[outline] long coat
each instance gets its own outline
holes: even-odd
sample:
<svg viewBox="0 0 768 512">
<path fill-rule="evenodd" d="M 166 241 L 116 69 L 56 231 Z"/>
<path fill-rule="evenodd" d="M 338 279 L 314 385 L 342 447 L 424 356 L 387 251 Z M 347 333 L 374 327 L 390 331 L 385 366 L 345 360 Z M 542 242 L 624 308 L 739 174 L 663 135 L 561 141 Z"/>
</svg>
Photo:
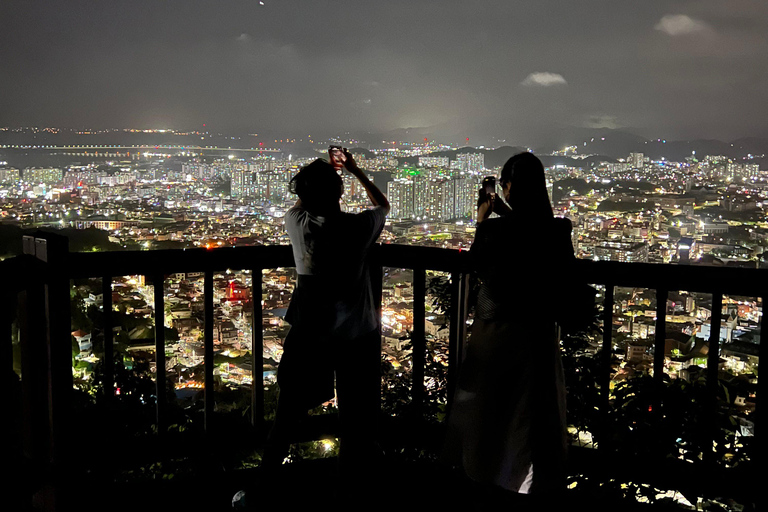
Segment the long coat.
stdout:
<svg viewBox="0 0 768 512">
<path fill-rule="evenodd" d="M 561 489 L 564 485 L 563 469 L 566 449 L 565 387 L 561 361 L 556 310 L 568 306 L 561 301 L 573 252 L 570 237 L 570 222 L 563 219 L 553 219 L 534 225 L 522 218 L 510 217 L 487 220 L 480 225 L 471 252 L 479 288 L 474 322 L 449 421 L 449 450 L 472 479 L 522 493 Z"/>
</svg>

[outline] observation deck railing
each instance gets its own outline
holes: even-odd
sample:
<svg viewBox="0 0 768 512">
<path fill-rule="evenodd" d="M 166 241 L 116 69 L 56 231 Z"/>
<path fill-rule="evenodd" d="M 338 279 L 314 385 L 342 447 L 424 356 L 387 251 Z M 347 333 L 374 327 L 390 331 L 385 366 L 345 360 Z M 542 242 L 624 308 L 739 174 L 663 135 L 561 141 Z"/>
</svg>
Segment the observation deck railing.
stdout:
<svg viewBox="0 0 768 512">
<path fill-rule="evenodd" d="M 70 333 L 70 279 L 102 278 L 104 325 L 104 389 L 113 389 L 114 361 L 113 352 L 112 281 L 115 276 L 144 275 L 155 288 L 163 286 L 166 275 L 181 272 L 202 272 L 204 276 L 204 429 L 209 430 L 214 414 L 214 325 L 213 274 L 228 269 L 251 269 L 252 275 L 253 334 L 252 347 L 254 382 L 252 387 L 250 420 L 254 428 L 264 431 L 264 387 L 259 384 L 258 368 L 262 368 L 263 331 L 261 325 L 262 269 L 294 266 L 290 245 L 130 252 L 68 253 L 66 239 L 46 234 L 24 238 L 24 255 L 0 262 L 0 273 L 5 284 L 0 313 L 0 340 L 6 372 L 12 366 L 11 323 L 19 323 L 21 347 L 24 455 L 45 465 L 56 465 L 66 453 L 68 416 L 73 385 Z M 614 286 L 656 289 L 657 312 L 655 322 L 654 380 L 660 384 L 664 377 L 667 292 L 681 290 L 712 294 L 712 312 L 706 380 L 712 396 L 711 408 L 716 407 L 714 396 L 718 385 L 721 309 L 723 294 L 762 297 L 764 307 L 768 298 L 768 271 L 755 269 L 586 261 L 576 261 L 575 272 L 582 283 L 605 285 L 600 383 L 601 408 L 608 409 L 614 302 Z M 469 282 L 468 253 L 454 250 L 411 246 L 381 245 L 372 250 L 373 270 L 385 267 L 413 269 L 413 383 L 411 391 L 413 406 L 418 409 L 424 400 L 426 270 L 451 272 L 451 297 L 448 381 L 449 406 L 454 389 L 467 334 Z M 160 432 L 167 421 L 166 385 L 164 329 L 156 328 L 156 422 Z M 765 466 L 763 432 L 765 409 L 758 402 L 755 413 L 756 470 Z M 164 293 L 154 293 L 155 326 L 164 325 Z M 758 382 L 758 400 L 763 396 L 765 385 Z M 765 344 L 760 343 L 759 356 L 765 356 Z"/>
</svg>

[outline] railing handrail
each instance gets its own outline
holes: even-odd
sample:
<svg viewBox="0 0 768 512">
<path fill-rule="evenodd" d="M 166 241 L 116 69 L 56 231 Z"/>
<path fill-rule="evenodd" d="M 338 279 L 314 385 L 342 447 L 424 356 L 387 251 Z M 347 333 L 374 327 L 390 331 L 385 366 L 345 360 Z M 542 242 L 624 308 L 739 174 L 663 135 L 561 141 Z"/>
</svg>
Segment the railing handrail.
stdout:
<svg viewBox="0 0 768 512">
<path fill-rule="evenodd" d="M 100 277 L 104 276 L 169 274 L 179 272 L 193 272 L 206 270 L 247 269 L 257 266 L 263 268 L 290 267 L 294 266 L 292 249 L 290 245 L 265 245 L 206 249 L 202 248 L 157 250 L 153 251 L 126 251 L 70 253 L 67 268 L 70 278 Z M 466 268 L 468 252 L 449 249 L 389 244 L 377 244 L 374 248 L 374 255 L 386 266 L 409 268 L 426 268 L 439 271 L 449 271 Z"/>
<path fill-rule="evenodd" d="M 290 244 L 239 247 L 179 249 L 148 251 L 126 251 L 83 253 L 69 253 L 67 269 L 70 278 L 100 277 L 104 275 L 148 275 L 215 270 L 258 267 L 267 268 L 294 266 Z M 735 295 L 762 296 L 768 289 L 768 271 L 761 269 L 669 264 L 581 260 L 574 260 L 574 271 L 578 280 L 588 283 L 612 282 L 616 286 L 689 291 L 708 293 L 716 290 Z M 383 266 L 426 269 L 440 271 L 469 270 L 469 251 L 393 244 L 380 244 L 375 247 L 376 256 Z"/>
<path fill-rule="evenodd" d="M 755 268 L 717 267 L 713 266 L 623 262 L 607 261 L 575 260 L 574 267 L 580 281 L 597 284 L 610 282 L 616 286 L 656 289 L 676 290 L 709 293 L 715 290 L 732 295 L 761 296 L 768 292 L 768 270 Z"/>
</svg>

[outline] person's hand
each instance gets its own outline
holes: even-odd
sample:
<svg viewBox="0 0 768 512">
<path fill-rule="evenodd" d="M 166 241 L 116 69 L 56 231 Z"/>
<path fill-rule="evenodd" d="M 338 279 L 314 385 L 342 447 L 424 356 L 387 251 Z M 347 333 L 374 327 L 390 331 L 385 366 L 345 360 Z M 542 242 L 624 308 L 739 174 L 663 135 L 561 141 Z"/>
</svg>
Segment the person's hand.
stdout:
<svg viewBox="0 0 768 512">
<path fill-rule="evenodd" d="M 355 169 L 357 169 L 357 165 L 352 155 L 347 149 L 348 148 L 343 148 L 343 154 L 344 158 L 345 166 L 348 170 Z"/>
<path fill-rule="evenodd" d="M 509 215 L 512 211 L 505 201 L 501 199 L 494 198 L 493 205 L 493 211 L 497 214 L 503 217 Z"/>
<path fill-rule="evenodd" d="M 478 224 L 490 217 L 491 213 L 494 211 L 495 195 L 494 193 L 487 193 L 482 187 L 479 191 L 478 207 L 477 216 L 477 222 Z"/>
</svg>

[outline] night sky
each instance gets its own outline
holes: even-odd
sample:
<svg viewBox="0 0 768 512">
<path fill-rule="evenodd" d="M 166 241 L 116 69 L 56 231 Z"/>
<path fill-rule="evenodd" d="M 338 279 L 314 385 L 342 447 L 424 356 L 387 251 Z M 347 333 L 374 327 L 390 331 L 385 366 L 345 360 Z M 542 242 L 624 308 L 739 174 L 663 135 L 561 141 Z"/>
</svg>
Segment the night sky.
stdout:
<svg viewBox="0 0 768 512">
<path fill-rule="evenodd" d="M 764 0 L 524 1 L 425 1 L 159 0 L 1 0 L 0 5 L 0 126 L 120 127 L 190 129 L 206 125 L 222 131 L 281 131 L 298 137 L 319 130 L 367 130 L 380 132 L 405 127 L 429 127 L 436 136 L 515 137 L 528 132 L 566 127 L 622 128 L 647 136 L 731 139 L 744 136 L 768 136 L 768 3 Z"/>
</svg>

